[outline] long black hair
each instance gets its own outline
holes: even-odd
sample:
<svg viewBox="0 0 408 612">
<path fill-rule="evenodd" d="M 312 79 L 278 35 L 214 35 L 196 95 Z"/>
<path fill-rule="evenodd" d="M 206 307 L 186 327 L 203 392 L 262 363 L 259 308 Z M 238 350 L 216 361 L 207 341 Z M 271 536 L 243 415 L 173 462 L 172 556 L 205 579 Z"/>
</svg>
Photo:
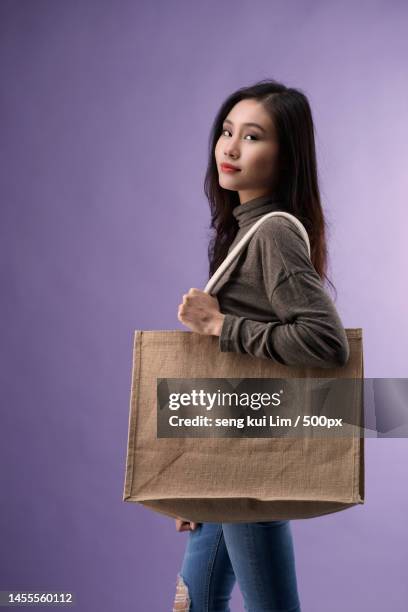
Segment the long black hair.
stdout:
<svg viewBox="0 0 408 612">
<path fill-rule="evenodd" d="M 311 261 L 322 280 L 326 280 L 336 289 L 326 274 L 327 268 L 326 224 L 322 209 L 318 183 L 313 117 L 307 97 L 301 90 L 287 87 L 273 79 L 265 79 L 250 86 L 241 88 L 231 94 L 223 103 L 216 116 L 211 129 L 209 140 L 209 159 L 204 184 L 204 190 L 210 205 L 211 217 L 210 228 L 214 231 L 208 247 L 209 267 L 209 275 L 212 275 L 225 258 L 238 230 L 238 224 L 231 211 L 240 203 L 238 192 L 225 189 L 220 186 L 215 156 L 215 146 L 222 132 L 223 123 L 230 110 L 242 99 L 254 99 L 262 103 L 274 123 L 279 145 L 278 158 L 278 174 L 272 190 L 284 204 L 284 210 L 293 214 L 302 222 L 308 233 L 311 249 Z"/>
</svg>

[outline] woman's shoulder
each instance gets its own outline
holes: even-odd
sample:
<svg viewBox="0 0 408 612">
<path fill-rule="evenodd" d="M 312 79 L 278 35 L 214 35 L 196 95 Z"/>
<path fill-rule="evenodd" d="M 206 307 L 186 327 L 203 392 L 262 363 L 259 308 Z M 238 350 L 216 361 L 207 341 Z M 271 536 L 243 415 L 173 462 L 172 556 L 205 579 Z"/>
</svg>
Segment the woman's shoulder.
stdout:
<svg viewBox="0 0 408 612">
<path fill-rule="evenodd" d="M 255 240 L 262 249 L 267 250 L 272 253 L 277 249 L 282 253 L 289 254 L 295 252 L 309 258 L 306 242 L 300 230 L 294 221 L 282 215 L 273 215 L 264 220 L 256 231 L 254 235 Z"/>
</svg>

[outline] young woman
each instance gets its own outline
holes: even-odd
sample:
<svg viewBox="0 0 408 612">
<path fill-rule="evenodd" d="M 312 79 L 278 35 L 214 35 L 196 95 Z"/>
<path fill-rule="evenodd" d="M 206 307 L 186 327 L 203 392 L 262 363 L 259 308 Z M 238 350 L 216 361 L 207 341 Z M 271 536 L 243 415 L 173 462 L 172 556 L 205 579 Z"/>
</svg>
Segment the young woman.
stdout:
<svg viewBox="0 0 408 612">
<path fill-rule="evenodd" d="M 228 253 L 257 220 L 270 211 L 283 210 L 295 215 L 307 230 L 311 248 L 310 258 L 303 238 L 297 227 L 287 218 L 275 216 L 265 220 L 251 239 L 231 274 L 226 273 L 213 289 L 216 297 L 192 287 L 178 308 L 178 319 L 194 332 L 219 336 L 219 350 L 245 353 L 287 365 L 329 367 L 345 365 L 349 357 L 348 339 L 335 307 L 322 282 L 326 279 L 327 258 L 324 218 L 319 193 L 312 113 L 306 96 L 300 91 L 271 80 L 263 80 L 252 86 L 240 89 L 227 98 L 218 112 L 211 131 L 209 161 L 205 182 L 205 191 L 210 204 L 214 234 L 209 247 L 210 277 Z M 248 523 L 195 523 L 176 518 L 177 531 L 190 531 L 181 570 L 178 575 L 173 611 L 209 612 L 228 611 L 232 589 L 237 579 L 246 609 L 255 612 L 300 612 L 291 528 L 288 520 Z"/>
</svg>

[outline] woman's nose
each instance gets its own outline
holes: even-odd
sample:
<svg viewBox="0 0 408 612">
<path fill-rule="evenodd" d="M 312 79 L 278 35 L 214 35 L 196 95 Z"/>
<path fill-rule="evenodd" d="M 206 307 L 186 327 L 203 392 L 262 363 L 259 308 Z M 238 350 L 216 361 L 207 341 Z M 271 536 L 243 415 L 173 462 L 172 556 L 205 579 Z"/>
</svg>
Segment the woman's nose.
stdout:
<svg viewBox="0 0 408 612">
<path fill-rule="evenodd" d="M 239 157 L 239 148 L 235 142 L 231 142 L 225 147 L 224 152 L 224 156 L 227 157 L 231 157 L 235 158 Z"/>
</svg>

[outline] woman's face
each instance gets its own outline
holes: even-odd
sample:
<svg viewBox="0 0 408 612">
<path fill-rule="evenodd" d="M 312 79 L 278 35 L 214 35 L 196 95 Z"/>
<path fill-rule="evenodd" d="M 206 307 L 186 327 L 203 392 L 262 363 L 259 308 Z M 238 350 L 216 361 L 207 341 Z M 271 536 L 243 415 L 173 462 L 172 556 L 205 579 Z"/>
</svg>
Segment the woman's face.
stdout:
<svg viewBox="0 0 408 612">
<path fill-rule="evenodd" d="M 277 138 L 272 120 L 261 103 L 253 99 L 245 99 L 237 103 L 230 111 L 224 120 L 222 131 L 215 148 L 215 157 L 219 175 L 219 183 L 222 188 L 238 192 L 241 204 L 254 198 L 269 194 L 276 178 L 278 147 Z M 221 167 L 223 163 L 231 164 L 240 170 L 229 172 Z M 259 127 L 245 124 L 255 123 Z"/>
</svg>

